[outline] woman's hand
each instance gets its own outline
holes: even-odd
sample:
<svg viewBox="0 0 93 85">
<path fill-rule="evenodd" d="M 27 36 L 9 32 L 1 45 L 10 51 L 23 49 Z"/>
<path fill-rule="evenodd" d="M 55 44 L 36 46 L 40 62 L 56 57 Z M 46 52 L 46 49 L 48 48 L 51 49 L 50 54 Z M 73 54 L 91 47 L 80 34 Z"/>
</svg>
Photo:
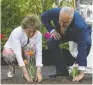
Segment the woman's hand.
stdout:
<svg viewBox="0 0 93 85">
<path fill-rule="evenodd" d="M 28 83 L 29 82 L 33 82 L 33 79 L 29 77 L 28 73 L 26 72 L 24 72 L 24 76 Z"/>
<path fill-rule="evenodd" d="M 22 68 L 23 74 L 25 78 L 28 82 L 33 82 L 33 78 L 32 80 L 29 75 L 25 66 L 20 67 Z"/>
<path fill-rule="evenodd" d="M 36 80 L 34 81 L 41 82 L 42 81 L 42 77 L 41 72 L 37 72 L 36 75 Z"/>
</svg>

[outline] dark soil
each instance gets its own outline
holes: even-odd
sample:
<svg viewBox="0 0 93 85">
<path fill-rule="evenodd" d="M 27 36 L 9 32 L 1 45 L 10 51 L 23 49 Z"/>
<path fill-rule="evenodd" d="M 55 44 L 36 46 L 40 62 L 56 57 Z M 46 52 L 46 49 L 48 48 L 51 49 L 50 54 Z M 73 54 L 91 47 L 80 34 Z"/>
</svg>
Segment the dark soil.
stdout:
<svg viewBox="0 0 93 85">
<path fill-rule="evenodd" d="M 85 75 L 84 79 L 80 82 L 72 82 L 72 77 L 71 76 L 67 77 L 63 77 L 49 78 L 49 76 L 47 76 L 51 73 L 54 73 L 55 71 L 55 67 L 53 66 L 43 66 L 42 71 L 43 78 L 42 82 L 39 83 L 35 82 L 32 84 L 92 84 L 92 74 L 85 74 Z M 16 76 L 12 78 L 8 78 L 6 74 L 8 69 L 8 67 L 6 64 L 5 66 L 1 66 L 1 84 L 30 84 L 23 78 L 22 77 L 22 73 L 19 67 L 17 65 L 16 68 Z"/>
</svg>

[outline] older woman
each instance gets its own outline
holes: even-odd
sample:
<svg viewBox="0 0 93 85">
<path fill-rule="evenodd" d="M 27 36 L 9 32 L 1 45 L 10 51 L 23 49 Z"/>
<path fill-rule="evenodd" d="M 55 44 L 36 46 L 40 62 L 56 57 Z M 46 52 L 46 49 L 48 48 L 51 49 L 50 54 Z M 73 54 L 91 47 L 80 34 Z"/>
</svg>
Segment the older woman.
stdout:
<svg viewBox="0 0 93 85">
<path fill-rule="evenodd" d="M 36 50 L 36 65 L 37 69 L 36 73 L 37 71 L 36 75 L 39 83 L 42 79 L 41 71 L 42 63 L 42 35 L 38 30 L 39 27 L 40 29 L 41 23 L 39 19 L 36 15 L 28 15 L 30 16 L 26 16 L 23 20 L 22 19 L 21 26 L 18 27 L 13 30 L 10 35 L 8 40 L 7 41 L 4 46 L 3 53 L 4 60 L 9 64 L 9 72 L 7 74 L 8 77 L 13 77 L 14 75 L 13 70 L 13 66 L 10 64 L 13 63 L 15 61 L 15 57 L 17 61 L 19 66 L 22 70 L 25 78 L 26 78 L 28 82 L 32 82 L 33 81 L 30 77 L 25 66 L 22 56 L 22 47 L 24 47 L 28 42 L 28 38 L 29 40 L 29 42 L 34 41 L 34 43 Z"/>
</svg>

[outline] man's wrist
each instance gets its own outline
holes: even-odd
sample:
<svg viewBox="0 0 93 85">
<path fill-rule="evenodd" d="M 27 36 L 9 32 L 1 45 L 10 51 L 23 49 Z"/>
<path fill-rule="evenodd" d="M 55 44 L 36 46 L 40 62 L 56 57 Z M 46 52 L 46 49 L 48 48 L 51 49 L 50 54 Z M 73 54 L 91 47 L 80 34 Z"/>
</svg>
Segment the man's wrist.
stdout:
<svg viewBox="0 0 93 85">
<path fill-rule="evenodd" d="M 79 74 L 82 75 L 84 75 L 84 71 L 80 70 L 79 69 Z"/>
</svg>

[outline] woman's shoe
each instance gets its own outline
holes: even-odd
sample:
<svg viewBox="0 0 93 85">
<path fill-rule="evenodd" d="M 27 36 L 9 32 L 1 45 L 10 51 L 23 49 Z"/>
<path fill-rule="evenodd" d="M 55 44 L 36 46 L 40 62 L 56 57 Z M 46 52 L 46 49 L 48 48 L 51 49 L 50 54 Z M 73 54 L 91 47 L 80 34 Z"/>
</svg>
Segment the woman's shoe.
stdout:
<svg viewBox="0 0 93 85">
<path fill-rule="evenodd" d="M 7 72 L 7 76 L 10 77 L 14 77 L 15 75 L 15 67 L 10 65 L 9 66 L 9 71 Z"/>
</svg>

